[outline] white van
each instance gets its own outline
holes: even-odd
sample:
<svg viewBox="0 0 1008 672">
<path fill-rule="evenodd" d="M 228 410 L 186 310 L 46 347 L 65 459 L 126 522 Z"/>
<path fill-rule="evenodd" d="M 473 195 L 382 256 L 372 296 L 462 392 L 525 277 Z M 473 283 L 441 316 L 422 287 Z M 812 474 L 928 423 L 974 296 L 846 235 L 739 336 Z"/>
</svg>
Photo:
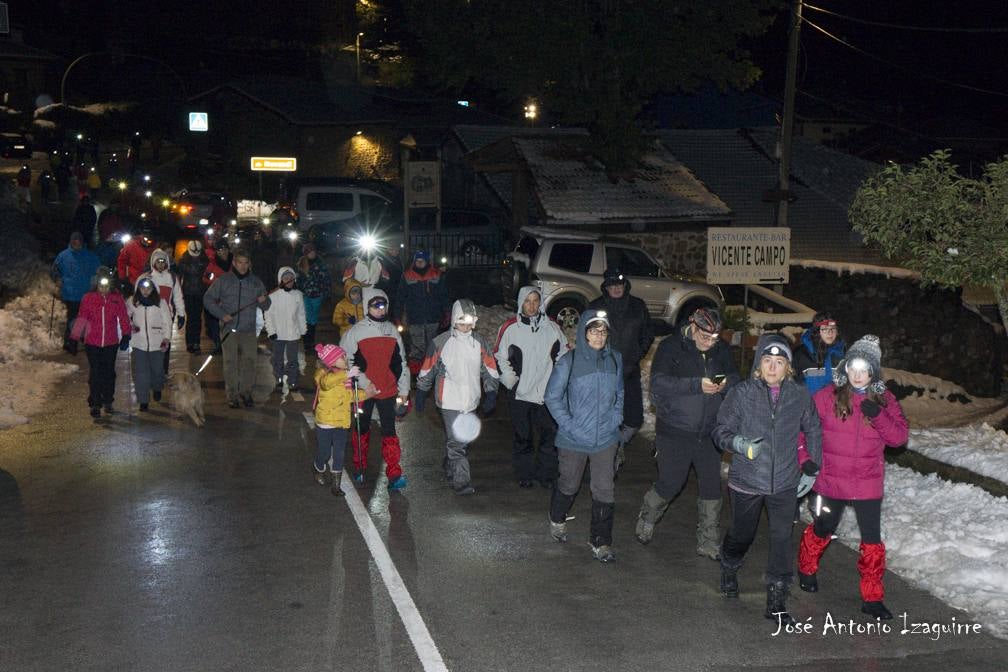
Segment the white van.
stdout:
<svg viewBox="0 0 1008 672">
<path fill-rule="evenodd" d="M 299 228 L 308 238 L 322 247 L 337 249 L 346 238 L 356 236 L 366 230 L 375 230 L 389 226 L 389 217 L 394 217 L 393 197 L 386 185 L 379 183 L 373 185 L 350 181 L 318 181 L 292 185 L 290 192 L 290 201 L 294 207 Z"/>
</svg>

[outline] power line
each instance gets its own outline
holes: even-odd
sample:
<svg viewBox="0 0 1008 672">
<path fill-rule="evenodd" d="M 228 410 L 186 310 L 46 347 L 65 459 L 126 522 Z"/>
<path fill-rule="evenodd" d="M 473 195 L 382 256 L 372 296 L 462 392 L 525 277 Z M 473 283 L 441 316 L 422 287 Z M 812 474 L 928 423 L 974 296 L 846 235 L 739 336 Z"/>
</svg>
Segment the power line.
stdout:
<svg viewBox="0 0 1008 672">
<path fill-rule="evenodd" d="M 937 27 L 917 26 L 867 20 L 849 16 L 802 2 L 803 7 L 841 19 L 865 25 L 887 28 L 913 31 L 955 33 L 981 34 L 986 33 L 992 34 L 1001 33 L 1008 33 L 1008 27 L 972 28 L 959 28 Z"/>
<path fill-rule="evenodd" d="M 946 85 L 996 96 L 1008 98 L 1008 93 L 977 87 L 948 80 L 923 73 L 908 67 L 888 60 L 871 53 L 850 43 L 803 17 L 802 21 L 831 39 L 865 56 L 895 68 L 906 71 L 919 77 L 932 80 Z"/>
</svg>

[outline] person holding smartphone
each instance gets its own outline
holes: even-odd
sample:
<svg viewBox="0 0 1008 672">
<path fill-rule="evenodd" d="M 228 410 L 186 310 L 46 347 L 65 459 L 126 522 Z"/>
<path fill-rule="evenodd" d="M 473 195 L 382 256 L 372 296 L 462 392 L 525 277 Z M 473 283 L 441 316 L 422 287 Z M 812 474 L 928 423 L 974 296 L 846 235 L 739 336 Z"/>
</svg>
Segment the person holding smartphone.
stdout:
<svg viewBox="0 0 1008 672">
<path fill-rule="evenodd" d="M 720 405 L 728 388 L 740 380 L 728 345 L 719 336 L 723 319 L 715 308 L 699 308 L 690 317 L 686 325 L 663 341 L 658 348 L 651 369 L 651 395 L 656 411 L 656 439 L 658 479 L 645 494 L 635 530 L 638 541 L 644 545 L 650 542 L 656 525 L 672 501 L 684 487 L 691 466 L 696 469 L 699 493 L 696 553 L 714 559 L 718 559 L 720 535 L 719 525 L 722 503 L 720 476 L 720 454 L 712 443 L 711 435 Z"/>
</svg>

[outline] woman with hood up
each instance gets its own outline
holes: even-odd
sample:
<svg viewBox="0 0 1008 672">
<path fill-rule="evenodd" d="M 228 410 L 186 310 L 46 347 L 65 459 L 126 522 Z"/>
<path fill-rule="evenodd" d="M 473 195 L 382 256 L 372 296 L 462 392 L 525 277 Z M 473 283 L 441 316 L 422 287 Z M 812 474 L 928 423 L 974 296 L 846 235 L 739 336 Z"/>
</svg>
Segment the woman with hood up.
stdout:
<svg viewBox="0 0 1008 672">
<path fill-rule="evenodd" d="M 623 418 L 624 387 L 622 356 L 608 344 L 610 324 L 605 310 L 589 309 L 582 313 L 578 325 L 575 348 L 557 360 L 546 389 L 545 402 L 558 427 L 555 443 L 558 449 L 559 477 L 552 493 L 549 514 L 551 536 L 558 542 L 567 542 L 566 517 L 578 492 L 586 465 L 590 462 L 591 517 L 589 542 L 595 559 L 605 563 L 616 559 L 611 549 L 614 509 L 615 461 Z"/>
<path fill-rule="evenodd" d="M 493 412 L 496 402 L 499 376 L 489 343 L 482 335 L 474 333 L 477 317 L 475 306 L 470 299 L 461 299 L 454 302 L 451 315 L 451 329 L 432 339 L 418 377 L 415 404 L 417 413 L 422 413 L 427 395 L 431 389 L 435 389 L 435 402 L 442 414 L 446 436 L 446 451 L 443 463 L 446 477 L 457 495 L 472 495 L 475 491 L 471 484 L 470 466 L 467 457 L 467 447 L 474 439 L 466 424 L 483 397 L 481 412 L 485 417 Z"/>
<path fill-rule="evenodd" d="M 143 274 L 137 281 L 134 294 L 126 303 L 132 329 L 131 342 L 133 357 L 134 388 L 140 411 L 145 413 L 149 407 L 149 400 L 152 392 L 155 401 L 160 401 L 165 381 L 164 362 L 172 331 L 172 317 L 166 302 L 161 299 L 156 286 L 149 276 Z"/>
<path fill-rule="evenodd" d="M 183 298 L 181 281 L 175 272 L 171 270 L 171 257 L 165 250 L 157 249 L 151 255 L 149 277 L 153 281 L 162 301 L 166 304 L 171 315 L 177 321 L 177 325 L 180 330 L 184 327 L 186 320 L 186 306 Z M 165 351 L 163 365 L 166 375 L 169 367 L 170 351 L 170 334 L 169 336 L 169 345 Z"/>
<path fill-rule="evenodd" d="M 272 363 L 277 389 L 282 390 L 285 382 L 289 389 L 296 389 L 299 376 L 299 358 L 301 339 L 307 330 L 304 299 L 301 291 L 295 288 L 296 274 L 293 268 L 285 266 L 278 270 L 277 275 L 278 288 L 271 293 L 272 304 L 265 312 L 265 327 L 272 346 Z"/>
</svg>

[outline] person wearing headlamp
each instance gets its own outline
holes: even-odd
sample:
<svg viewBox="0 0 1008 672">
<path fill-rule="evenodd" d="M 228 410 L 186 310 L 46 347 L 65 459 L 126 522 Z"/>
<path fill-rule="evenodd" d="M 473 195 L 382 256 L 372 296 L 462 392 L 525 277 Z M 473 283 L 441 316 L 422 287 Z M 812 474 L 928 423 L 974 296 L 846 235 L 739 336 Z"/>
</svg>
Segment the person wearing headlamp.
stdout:
<svg viewBox="0 0 1008 672">
<path fill-rule="evenodd" d="M 475 305 L 470 299 L 461 299 L 454 302 L 451 315 L 451 329 L 434 338 L 429 347 L 418 378 L 415 400 L 417 413 L 422 413 L 427 395 L 433 389 L 435 393 L 434 403 L 441 411 L 446 433 L 446 443 L 444 463 L 446 477 L 456 494 L 469 495 L 475 492 L 471 484 L 470 464 L 467 458 L 468 445 L 474 439 L 458 429 L 467 423 L 459 419 L 475 410 L 483 399 L 481 411 L 484 416 L 491 414 L 496 404 L 499 375 L 490 345 L 484 337 L 474 331 L 477 320 Z"/>
<path fill-rule="evenodd" d="M 71 331 L 71 339 L 83 340 L 90 368 L 88 381 L 89 391 L 88 401 L 91 416 L 98 419 L 104 406 L 105 414 L 112 414 L 116 378 L 115 365 L 117 349 L 129 349 L 132 327 L 122 295 L 113 289 L 113 277 L 109 268 L 100 267 L 94 277 L 93 290 L 84 295 Z"/>
<path fill-rule="evenodd" d="M 358 255 L 350 259 L 344 270 L 342 277 L 344 282 L 350 279 L 355 279 L 365 287 L 376 287 L 383 281 L 388 282 L 390 276 L 382 263 L 380 256 L 378 255 L 379 241 L 373 234 L 364 234 L 357 239 Z"/>
<path fill-rule="evenodd" d="M 134 388 L 140 412 L 146 412 L 149 407 L 149 400 L 152 394 L 155 401 L 160 401 L 165 381 L 165 371 L 164 360 L 166 358 L 172 331 L 172 316 L 167 302 L 160 297 L 156 283 L 146 274 L 138 279 L 134 294 L 127 302 L 127 310 L 130 316 L 132 337 L 130 342 L 133 356 Z"/>
<path fill-rule="evenodd" d="M 389 491 L 397 491 L 406 487 L 407 481 L 400 464 L 401 446 L 396 431 L 396 406 L 407 404 L 410 387 L 410 372 L 407 365 L 403 342 L 396 328 L 388 318 L 389 300 L 383 291 L 373 288 L 364 288 L 362 294 L 366 308 L 365 317 L 352 326 L 341 338 L 340 345 L 346 352 L 349 366 L 360 368 L 359 388 L 364 389 L 372 383 L 378 392 L 364 402 L 361 423 L 366 426 L 360 434 L 354 429 L 351 434 L 351 444 L 353 448 L 354 482 L 363 484 L 367 467 L 370 433 L 370 419 L 375 408 L 378 410 L 382 435 L 382 455 L 385 462 Z"/>
</svg>

